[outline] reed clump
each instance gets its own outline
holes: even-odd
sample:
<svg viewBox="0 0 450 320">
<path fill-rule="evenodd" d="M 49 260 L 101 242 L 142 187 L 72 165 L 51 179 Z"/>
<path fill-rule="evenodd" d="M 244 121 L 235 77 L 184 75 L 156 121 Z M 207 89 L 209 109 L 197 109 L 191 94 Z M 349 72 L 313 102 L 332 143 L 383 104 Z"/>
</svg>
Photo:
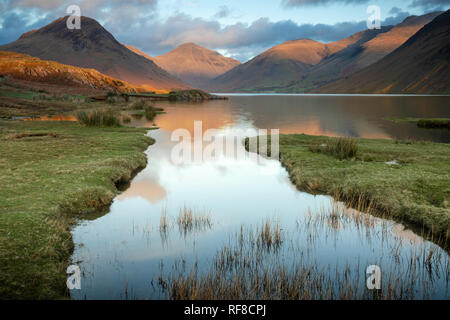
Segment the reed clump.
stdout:
<svg viewBox="0 0 450 320">
<path fill-rule="evenodd" d="M 115 114 L 112 110 L 95 110 L 90 112 L 84 111 L 78 111 L 76 115 L 77 120 L 82 124 L 88 126 L 92 127 L 96 127 L 107 126 L 105 127 L 119 126 L 121 125 L 120 120 Z"/>
<path fill-rule="evenodd" d="M 331 265 L 320 267 L 315 259 L 311 259 L 308 247 L 300 249 L 296 239 L 282 241 L 281 232 L 282 228 L 267 219 L 260 227 L 242 226 L 217 252 L 211 264 L 199 268 L 198 259 L 190 269 L 176 267 L 185 262 L 178 260 L 167 274 L 162 271 L 158 278 L 157 285 L 162 292 L 167 294 L 167 298 L 177 300 L 268 300 L 317 300 L 330 299 L 350 300 L 373 299 L 428 299 L 435 289 L 431 284 L 438 279 L 449 278 L 449 257 L 432 245 L 422 242 L 413 247 L 411 252 L 400 250 L 401 241 L 381 259 L 389 258 L 393 262 L 389 267 L 380 260 L 372 263 L 382 266 L 384 275 L 381 290 L 369 290 L 366 285 L 366 266 L 357 264 L 352 266 L 348 264 L 337 267 Z M 341 205 L 313 214 L 309 213 L 304 218 L 308 223 L 303 231 L 325 227 L 330 220 L 347 226 L 354 222 L 368 236 L 365 231 L 373 228 L 370 223 L 366 224 L 361 216 L 361 221 L 355 222 L 352 214 L 346 214 Z M 268 244 L 272 250 L 260 250 Z M 313 247 L 317 244 L 309 243 Z M 278 245 L 276 251 L 274 244 Z"/>
<path fill-rule="evenodd" d="M 265 222 L 262 227 L 258 228 L 258 233 L 257 242 L 260 247 L 271 248 L 276 248 L 280 246 L 282 242 L 282 235 L 281 237 L 282 229 L 278 223 L 273 223 L 269 218 Z"/>
<path fill-rule="evenodd" d="M 177 223 L 180 229 L 185 232 L 196 230 L 199 230 L 207 228 L 211 228 L 212 225 L 210 213 L 198 214 L 194 214 L 193 210 L 184 206 L 180 211 L 177 219 Z"/>
<path fill-rule="evenodd" d="M 335 157 L 341 160 L 354 158 L 357 154 L 358 148 L 358 144 L 356 139 L 347 137 L 342 137 L 338 138 L 331 138 L 327 140 L 323 143 L 318 143 L 309 147 L 310 151 L 317 153 L 322 153 L 330 155 Z"/>
</svg>

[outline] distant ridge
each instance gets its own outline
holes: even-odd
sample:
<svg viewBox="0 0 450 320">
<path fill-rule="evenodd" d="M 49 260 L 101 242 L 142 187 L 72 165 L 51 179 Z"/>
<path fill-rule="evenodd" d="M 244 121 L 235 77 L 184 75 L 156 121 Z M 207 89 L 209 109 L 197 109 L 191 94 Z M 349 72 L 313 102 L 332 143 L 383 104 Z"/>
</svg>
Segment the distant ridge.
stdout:
<svg viewBox="0 0 450 320">
<path fill-rule="evenodd" d="M 269 91 L 276 90 L 288 86 L 298 79 L 307 74 L 311 67 L 317 64 L 326 57 L 340 50 L 357 41 L 358 37 L 350 37 L 339 41 L 327 44 L 309 39 L 303 39 L 288 41 L 273 47 L 245 63 L 216 78 L 210 85 L 208 89 L 220 91 L 224 92 L 229 91 Z"/>
<path fill-rule="evenodd" d="M 223 92 L 308 92 L 353 74 L 378 61 L 400 46 L 425 25 L 443 12 L 433 12 L 420 16 L 411 16 L 395 26 L 384 26 L 380 29 L 361 31 L 342 40 L 330 43 L 323 43 L 308 39 L 292 40 L 273 47 L 244 64 L 238 66 L 210 82 L 206 89 Z"/>
<path fill-rule="evenodd" d="M 442 12 L 435 12 L 420 16 L 411 16 L 395 26 L 390 26 L 384 27 L 380 30 L 366 30 L 359 33 L 360 37 L 358 41 L 337 53 L 326 58 L 310 70 L 306 76 L 293 84 L 290 88 L 285 89 L 289 91 L 307 91 L 327 84 L 352 74 L 378 61 L 399 47 L 425 25 L 430 22 Z"/>
<path fill-rule="evenodd" d="M 160 68 L 153 62 L 131 51 L 121 44 L 105 29 L 95 20 L 87 17 L 81 17 L 81 30 L 67 30 L 66 17 L 56 20 L 41 29 L 25 33 L 15 42 L 0 46 L 0 50 L 17 52 L 31 55 L 43 59 L 85 68 L 92 68 L 112 77 L 120 79 L 136 85 L 148 85 L 157 89 L 190 88 L 184 83 Z"/>
<path fill-rule="evenodd" d="M 415 93 L 450 94 L 450 9 L 423 27 L 400 47 L 379 61 L 360 71 L 346 78 L 330 84 L 315 91 L 323 93 Z"/>
</svg>

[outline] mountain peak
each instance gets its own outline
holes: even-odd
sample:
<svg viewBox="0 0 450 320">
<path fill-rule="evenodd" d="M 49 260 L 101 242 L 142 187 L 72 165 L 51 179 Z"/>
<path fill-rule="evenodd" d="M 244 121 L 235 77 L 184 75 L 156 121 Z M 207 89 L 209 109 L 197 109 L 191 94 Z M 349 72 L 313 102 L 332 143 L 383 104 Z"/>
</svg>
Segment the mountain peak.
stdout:
<svg viewBox="0 0 450 320">
<path fill-rule="evenodd" d="M 55 61 L 63 64 L 86 68 L 91 68 L 109 76 L 137 85 L 148 85 L 156 89 L 188 88 L 188 86 L 159 67 L 152 61 L 131 51 L 115 39 L 113 35 L 94 19 L 85 16 L 81 16 L 81 29 L 68 29 L 66 23 L 68 16 L 56 19 L 56 20 L 38 30 L 24 35 L 15 42 L 0 46 L 0 50 L 17 52 L 27 54 L 41 59 Z"/>
<path fill-rule="evenodd" d="M 224 73 L 240 64 L 240 62 L 234 59 L 222 56 L 221 54 L 213 50 L 203 47 L 191 42 L 187 42 L 180 45 L 173 50 L 163 55 L 153 58 L 156 64 L 183 80 L 192 85 L 201 87 L 212 79 Z"/>
</svg>

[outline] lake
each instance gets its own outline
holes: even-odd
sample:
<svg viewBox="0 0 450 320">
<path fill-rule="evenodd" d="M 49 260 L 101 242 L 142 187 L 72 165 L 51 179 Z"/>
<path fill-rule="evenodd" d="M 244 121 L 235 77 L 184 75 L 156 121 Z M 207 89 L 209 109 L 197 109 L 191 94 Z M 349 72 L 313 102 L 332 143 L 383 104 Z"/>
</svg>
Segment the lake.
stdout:
<svg viewBox="0 0 450 320">
<path fill-rule="evenodd" d="M 258 234 L 268 223 L 282 233 L 282 244 L 275 250 L 247 250 L 244 254 L 261 256 L 261 268 L 277 265 L 282 261 L 291 268 L 295 264 L 314 269 L 316 273 L 330 277 L 327 285 L 334 287 L 340 285 L 332 282 L 348 275 L 360 291 L 359 297 L 370 298 L 370 293 L 365 290 L 366 270 L 369 265 L 377 265 L 382 269 L 383 288 L 394 282 L 403 298 L 435 298 L 448 299 L 449 257 L 447 252 L 397 223 L 375 217 L 349 209 L 327 196 L 316 196 L 298 191 L 290 181 L 286 171 L 277 160 L 251 157 L 240 159 L 223 154 L 213 160 L 204 160 L 200 163 L 176 164 L 171 159 L 171 153 L 176 142 L 170 140 L 173 130 L 183 128 L 192 134 L 194 121 L 202 121 L 202 131 L 215 127 L 224 137 L 234 129 L 262 128 L 267 129 L 279 129 L 281 133 L 302 133 L 316 135 L 393 139 L 411 139 L 450 142 L 450 130 L 425 130 L 408 123 L 395 123 L 384 119 L 390 117 L 450 117 L 450 96 L 368 96 L 294 95 L 230 95 L 229 100 L 208 101 L 203 103 L 159 102 L 155 105 L 164 108 L 166 113 L 160 115 L 151 123 L 144 118 L 132 119 L 130 125 L 146 127 L 159 126 L 159 130 L 150 130 L 148 134 L 157 141 L 147 149 L 148 165 L 132 181 L 127 189 L 116 197 L 108 213 L 96 218 L 81 221 L 72 231 L 75 246 L 72 262 L 79 265 L 82 273 L 81 290 L 71 290 L 71 297 L 75 299 L 164 299 L 168 297 L 162 279 L 194 271 L 203 274 L 210 272 L 216 257 L 226 248 L 236 248 L 237 239 Z M 191 214 L 199 220 L 187 226 L 182 219 Z"/>
</svg>

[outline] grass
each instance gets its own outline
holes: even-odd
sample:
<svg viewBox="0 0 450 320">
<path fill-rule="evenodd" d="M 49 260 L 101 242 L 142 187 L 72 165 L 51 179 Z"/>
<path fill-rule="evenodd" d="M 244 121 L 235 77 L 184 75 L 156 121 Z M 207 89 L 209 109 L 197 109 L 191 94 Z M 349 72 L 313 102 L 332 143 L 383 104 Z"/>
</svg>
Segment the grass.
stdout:
<svg viewBox="0 0 450 320">
<path fill-rule="evenodd" d="M 145 166 L 147 158 L 143 152 L 153 140 L 145 136 L 146 129 L 119 127 L 86 127 L 73 122 L 54 122 L 34 121 L 30 122 L 12 121 L 0 121 L 0 147 L 2 154 L 0 161 L 0 261 L 0 299 L 54 299 L 67 297 L 65 272 L 73 247 L 70 229 L 79 214 L 93 214 L 103 208 L 108 207 L 115 195 L 119 192 L 116 186 L 130 179 L 135 171 Z"/>
<path fill-rule="evenodd" d="M 270 219 L 267 219 L 263 226 L 257 230 L 257 242 L 260 247 L 268 248 L 268 249 L 272 248 L 276 248 L 280 246 L 282 242 L 281 232 L 281 228 L 278 223 L 277 223 L 272 226 L 272 223 Z"/>
<path fill-rule="evenodd" d="M 205 214 L 195 214 L 193 210 L 184 206 L 180 211 L 177 220 L 178 225 L 180 230 L 182 230 L 184 234 L 186 234 L 191 231 L 196 230 L 201 230 L 205 228 L 211 228 L 212 225 L 211 220 L 211 216 L 209 213 Z"/>
<path fill-rule="evenodd" d="M 341 160 L 355 158 L 358 149 L 357 142 L 354 138 L 346 138 L 340 137 L 338 138 L 330 138 L 325 141 L 327 142 L 320 143 L 320 142 L 316 144 L 309 147 L 312 152 L 320 153 L 324 153 L 335 157 Z"/>
<path fill-rule="evenodd" d="M 402 251 L 397 247 L 387 251 L 379 261 L 370 262 L 383 267 L 383 277 L 380 290 L 371 291 L 366 288 L 365 263 L 345 263 L 339 267 L 333 264 L 321 266 L 315 258 L 311 258 L 309 250 L 316 247 L 314 241 L 317 232 L 323 237 L 324 229 L 332 232 L 328 224 L 356 225 L 363 235 L 385 238 L 386 234 L 374 229 L 370 221 L 377 219 L 361 212 L 359 220 L 348 216 L 343 206 L 336 208 L 315 212 L 309 216 L 304 217 L 310 224 L 301 221 L 299 230 L 288 235 L 285 240 L 261 250 L 261 232 L 282 230 L 280 226 L 268 220 L 255 230 L 252 226 L 242 225 L 239 231 L 235 232 L 226 243 L 222 245 L 210 263 L 201 263 L 197 259 L 190 268 L 186 268 L 182 259 L 176 260 L 168 273 L 161 271 L 156 284 L 168 299 L 179 300 L 315 300 L 333 299 L 348 300 L 373 299 L 377 300 L 422 299 L 429 299 L 435 281 L 448 281 L 449 271 L 449 258 L 443 251 L 436 250 L 437 246 L 424 242 L 419 244 L 410 251 Z M 311 234 L 307 243 L 301 242 L 296 237 L 300 232 Z M 332 237 L 333 233 L 325 236 Z"/>
<path fill-rule="evenodd" d="M 423 231 L 432 240 L 448 248 L 450 232 L 450 161 L 450 145 L 440 143 L 408 141 L 409 142 L 375 139 L 355 139 L 357 146 L 357 152 L 352 159 L 342 160 L 327 153 L 310 151 L 320 144 L 328 144 L 335 139 L 331 138 L 294 134 L 292 135 L 280 135 L 280 161 L 289 173 L 291 179 L 298 189 L 315 194 L 328 194 L 360 210 L 364 210 L 370 207 L 377 213 L 401 222 L 418 231 Z M 395 159 L 398 164 L 392 165 L 385 163 Z M 250 145 L 247 138 L 246 146 Z"/>
<path fill-rule="evenodd" d="M 81 124 L 88 126 L 105 126 L 109 127 L 114 126 L 120 126 L 120 120 L 111 109 L 106 110 L 95 110 L 90 112 L 84 111 L 79 111 L 76 113 L 76 117 Z"/>
<path fill-rule="evenodd" d="M 407 118 L 403 118 L 392 117 L 387 119 L 398 123 L 406 122 L 409 123 L 416 123 L 418 127 L 424 128 L 437 129 L 450 129 L 450 119 L 448 118 L 410 118 L 412 117 Z"/>
</svg>

